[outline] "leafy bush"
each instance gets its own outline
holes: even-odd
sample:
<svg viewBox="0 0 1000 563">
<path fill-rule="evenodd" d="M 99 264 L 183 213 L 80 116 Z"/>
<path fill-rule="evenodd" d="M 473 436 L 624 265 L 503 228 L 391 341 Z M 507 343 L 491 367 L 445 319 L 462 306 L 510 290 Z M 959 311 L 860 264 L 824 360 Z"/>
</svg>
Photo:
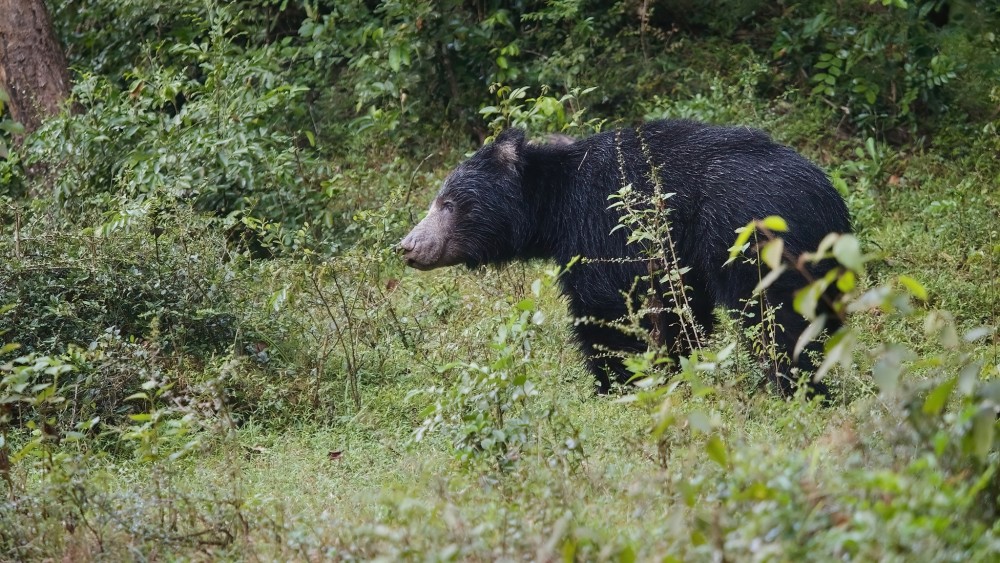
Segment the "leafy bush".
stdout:
<svg viewBox="0 0 1000 563">
<path fill-rule="evenodd" d="M 123 90 L 99 75 L 83 75 L 74 87 L 74 101 L 88 110 L 82 115 L 68 114 L 50 121 L 32 137 L 24 166 L 44 168 L 54 201 L 66 207 L 70 214 L 111 205 L 119 198 L 140 204 L 151 198 L 192 202 L 196 208 L 224 216 L 236 212 L 283 220 L 291 228 L 320 217 L 327 199 L 319 183 L 327 171 L 302 150 L 291 136 L 281 133 L 273 124 L 281 122 L 288 107 L 304 90 L 286 83 L 267 67 L 271 62 L 266 52 L 255 52 L 234 62 L 240 51 L 218 27 L 206 42 L 172 45 L 173 65 L 132 70 L 130 87 Z"/>
<path fill-rule="evenodd" d="M 917 128 L 919 117 L 930 114 L 939 114 L 970 85 L 993 79 L 977 68 L 969 68 L 959 61 L 959 49 L 966 48 L 955 43 L 953 25 L 948 25 L 949 3 L 936 0 L 909 2 L 859 2 L 825 4 L 815 15 L 803 13 L 791 17 L 791 26 L 780 30 L 771 49 L 786 78 L 795 81 L 794 73 L 807 73 L 812 95 L 821 95 L 841 109 L 855 123 L 871 132 L 901 125 Z M 966 41 L 986 47 L 979 60 L 996 62 L 996 51 L 988 49 L 989 35 L 979 32 L 979 23 L 993 20 L 997 14 L 981 3 L 968 3 L 952 9 L 951 18 L 974 33 Z M 966 110 L 979 111 L 974 106 Z"/>
<path fill-rule="evenodd" d="M 0 318 L 0 330 L 7 330 L 5 340 L 19 342 L 28 352 L 63 353 L 71 343 L 85 348 L 110 329 L 128 338 L 154 339 L 169 354 L 177 349 L 202 354 L 216 353 L 231 348 L 246 307 L 238 302 L 245 264 L 239 255 L 227 252 L 224 238 L 210 224 L 184 212 L 157 214 L 151 204 L 131 208 L 131 214 L 105 224 L 101 229 L 84 229 L 74 232 L 50 232 L 44 218 L 17 207 L 7 211 L 20 219 L 11 223 L 0 248 L 5 258 L 0 269 L 0 301 L 14 306 Z M 167 228 L 174 220 L 189 224 L 185 230 Z"/>
</svg>

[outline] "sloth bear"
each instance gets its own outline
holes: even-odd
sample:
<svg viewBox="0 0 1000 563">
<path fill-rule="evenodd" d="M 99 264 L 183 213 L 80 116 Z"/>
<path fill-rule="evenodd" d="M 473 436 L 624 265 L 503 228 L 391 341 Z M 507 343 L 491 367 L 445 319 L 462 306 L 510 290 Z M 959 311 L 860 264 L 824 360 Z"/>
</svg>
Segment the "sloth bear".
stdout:
<svg viewBox="0 0 1000 563">
<path fill-rule="evenodd" d="M 566 265 L 577 256 L 583 258 L 559 278 L 576 323 L 573 330 L 603 393 L 614 380 L 625 383 L 631 375 L 615 352 L 640 352 L 648 349 L 644 340 L 613 326 L 659 293 L 658 318 L 641 322 L 644 329 L 657 331 L 658 342 L 675 343 L 678 354 L 687 351 L 680 337 L 684 329 L 672 307 L 673 299 L 651 273 L 643 244 L 628 241 L 628 229 L 620 227 L 624 206 L 612 206 L 609 197 L 628 185 L 636 194 L 652 194 L 655 188 L 670 197 L 660 199 L 685 291 L 690 314 L 706 335 L 712 330 L 716 305 L 735 311 L 743 308 L 767 267 L 741 258 L 726 265 L 737 228 L 775 214 L 785 219 L 789 230 L 783 234 L 786 255 L 793 257 L 816 248 L 827 233 L 848 233 L 851 228 L 847 207 L 824 173 L 815 165 L 760 131 L 743 127 L 718 127 L 682 120 L 649 122 L 637 128 L 605 132 L 583 139 L 562 138 L 550 144 L 528 144 L 521 129 L 508 129 L 456 168 L 446 179 L 425 217 L 398 245 L 408 266 L 423 270 L 461 264 L 471 267 L 540 258 Z M 794 393 L 795 367 L 807 374 L 815 368 L 805 352 L 794 362 L 788 358 L 808 322 L 792 309 L 795 291 L 807 284 L 802 274 L 789 269 L 767 288 L 762 298 L 774 311 L 774 344 L 784 360 L 771 365 L 769 377 L 786 396 Z M 813 276 L 823 276 L 834 265 L 824 262 L 810 267 Z M 825 385 L 811 381 L 809 393 L 826 395 Z M 826 326 L 833 333 L 841 323 L 831 314 Z M 819 350 L 822 346 L 814 341 L 805 350 Z M 760 323 L 760 314 L 743 322 Z"/>
</svg>

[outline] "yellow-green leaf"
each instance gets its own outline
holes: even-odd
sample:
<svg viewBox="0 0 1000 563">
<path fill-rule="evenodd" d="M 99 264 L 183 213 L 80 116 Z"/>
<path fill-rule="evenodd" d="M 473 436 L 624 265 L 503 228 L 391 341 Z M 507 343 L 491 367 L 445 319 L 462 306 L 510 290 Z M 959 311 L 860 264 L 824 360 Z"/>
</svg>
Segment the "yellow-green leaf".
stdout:
<svg viewBox="0 0 1000 563">
<path fill-rule="evenodd" d="M 927 290 L 915 279 L 906 275 L 900 275 L 898 279 L 901 284 L 909 291 L 911 295 L 922 301 L 926 301 L 928 298 Z"/>
<path fill-rule="evenodd" d="M 785 232 L 789 231 L 787 222 L 781 216 L 768 216 L 759 223 L 764 227 L 772 231 L 779 232 Z"/>
<path fill-rule="evenodd" d="M 729 248 L 730 253 L 729 258 L 726 263 L 727 264 L 735 260 L 738 255 L 745 249 L 750 238 L 755 231 L 753 223 L 752 222 L 741 228 L 736 230 L 738 235 L 732 247 Z"/>
<path fill-rule="evenodd" d="M 766 243 L 761 251 L 761 256 L 764 262 L 772 269 L 777 269 L 782 261 L 784 249 L 784 240 L 777 238 Z"/>
<path fill-rule="evenodd" d="M 728 456 L 725 444 L 718 435 L 712 435 L 706 444 L 706 451 L 710 458 L 724 468 L 728 467 Z"/>
<path fill-rule="evenodd" d="M 839 291 L 843 293 L 847 293 L 853 290 L 856 286 L 856 276 L 853 270 L 847 270 L 838 277 L 836 284 Z"/>
</svg>

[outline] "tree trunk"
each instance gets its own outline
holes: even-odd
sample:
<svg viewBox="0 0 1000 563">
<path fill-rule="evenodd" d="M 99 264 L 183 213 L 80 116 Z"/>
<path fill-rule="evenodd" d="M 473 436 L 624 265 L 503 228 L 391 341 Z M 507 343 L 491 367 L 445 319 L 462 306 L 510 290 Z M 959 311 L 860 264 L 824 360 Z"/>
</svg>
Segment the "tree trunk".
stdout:
<svg viewBox="0 0 1000 563">
<path fill-rule="evenodd" d="M 0 85 L 7 93 L 10 99 L 8 107 L 13 120 L 21 123 L 28 132 L 34 130 L 44 118 L 58 113 L 63 102 L 68 97 L 70 83 L 67 65 L 62 49 L 55 36 L 44 0 L 0 0 Z"/>
</svg>

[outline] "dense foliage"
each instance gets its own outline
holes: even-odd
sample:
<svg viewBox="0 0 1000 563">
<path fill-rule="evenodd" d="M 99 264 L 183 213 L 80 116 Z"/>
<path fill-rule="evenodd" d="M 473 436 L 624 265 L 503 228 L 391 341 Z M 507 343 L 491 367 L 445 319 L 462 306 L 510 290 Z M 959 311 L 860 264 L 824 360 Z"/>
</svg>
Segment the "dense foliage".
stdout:
<svg viewBox="0 0 1000 563">
<path fill-rule="evenodd" d="M 493 560 L 503 558 L 719 560 L 878 559 L 992 560 L 998 557 L 1000 356 L 1000 195 L 1000 7 L 986 0 L 598 1 L 146 0 L 51 0 L 47 3 L 70 62 L 75 87 L 65 111 L 25 138 L 0 105 L 0 495 L 0 559 L 187 558 Z M 551 132 L 579 135 L 662 116 L 759 126 L 824 166 L 848 203 L 857 233 L 817 250 L 846 266 L 804 293 L 797 304 L 808 317 L 824 284 L 842 287 L 848 328 L 828 342 L 823 371 L 835 394 L 832 405 L 782 400 L 765 391 L 753 337 L 731 322 L 699 352 L 671 367 L 654 350 L 629 360 L 640 384 L 600 398 L 569 341 L 567 313 L 555 287 L 562 264 L 530 264 L 480 271 L 407 272 L 391 248 L 420 215 L 451 165 L 506 125 L 524 126 L 536 140 Z M 779 255 L 762 244 L 758 259 L 781 268 Z M 661 232 L 637 213 L 628 228 Z M 726 235 L 747 244 L 752 230 Z"/>
</svg>

